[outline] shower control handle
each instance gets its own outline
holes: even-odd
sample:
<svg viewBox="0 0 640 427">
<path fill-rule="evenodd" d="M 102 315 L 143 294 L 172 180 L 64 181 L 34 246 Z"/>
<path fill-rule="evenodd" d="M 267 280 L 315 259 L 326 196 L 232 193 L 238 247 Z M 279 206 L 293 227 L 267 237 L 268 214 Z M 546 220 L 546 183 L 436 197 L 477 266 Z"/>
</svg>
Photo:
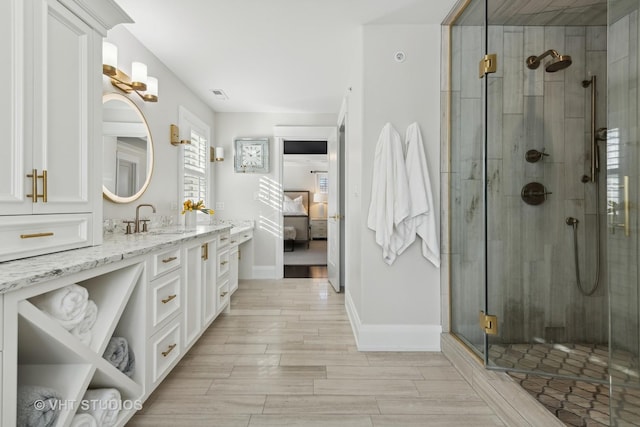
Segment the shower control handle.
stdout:
<svg viewBox="0 0 640 427">
<path fill-rule="evenodd" d="M 539 161 L 543 159 L 543 157 L 548 156 L 550 155 L 546 153 L 544 148 L 540 151 L 534 149 L 528 150 L 525 154 L 525 160 L 530 163 L 534 163 Z"/>
<path fill-rule="evenodd" d="M 530 205 L 538 205 L 543 203 L 547 199 L 547 195 L 553 194 L 545 188 L 543 184 L 536 182 L 532 182 L 527 184 L 522 188 L 521 193 L 521 197 L 524 202 Z"/>
</svg>

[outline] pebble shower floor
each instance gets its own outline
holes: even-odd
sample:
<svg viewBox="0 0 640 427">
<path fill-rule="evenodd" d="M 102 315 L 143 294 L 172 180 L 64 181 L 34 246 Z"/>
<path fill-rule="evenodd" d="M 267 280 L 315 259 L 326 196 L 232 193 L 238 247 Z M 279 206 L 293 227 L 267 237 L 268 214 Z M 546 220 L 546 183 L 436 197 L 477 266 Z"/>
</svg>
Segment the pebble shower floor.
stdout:
<svg viewBox="0 0 640 427">
<path fill-rule="evenodd" d="M 558 374 L 585 377 L 581 380 L 575 380 L 512 372 L 508 372 L 518 383 L 564 423 L 570 426 L 610 426 L 610 411 L 612 411 L 618 425 L 640 425 L 640 389 L 629 387 L 614 388 L 615 396 L 611 399 L 609 386 L 606 382 L 610 371 L 616 383 L 632 383 L 638 385 L 639 379 L 638 360 L 629 353 L 616 351 L 610 363 L 613 369 L 609 370 L 609 358 L 608 347 L 604 345 L 576 344 L 512 344 L 510 345 L 491 345 L 490 355 L 497 365 L 507 368 L 515 368 L 531 370 L 551 375 Z M 603 383 L 588 381 L 591 379 L 603 381 Z"/>
</svg>

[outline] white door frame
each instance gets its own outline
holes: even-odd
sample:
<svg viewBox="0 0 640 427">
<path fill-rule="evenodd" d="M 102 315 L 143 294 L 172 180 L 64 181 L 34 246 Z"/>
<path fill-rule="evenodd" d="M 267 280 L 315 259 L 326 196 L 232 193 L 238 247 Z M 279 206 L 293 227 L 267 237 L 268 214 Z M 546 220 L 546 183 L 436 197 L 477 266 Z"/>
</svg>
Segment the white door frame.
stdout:
<svg viewBox="0 0 640 427">
<path fill-rule="evenodd" d="M 327 140 L 333 135 L 337 134 L 337 126 L 274 126 L 274 147 L 275 157 L 274 155 L 276 176 L 281 192 L 283 189 L 283 161 L 284 139 L 310 140 Z M 277 278 L 284 278 L 284 253 L 283 238 L 275 238 L 275 244 L 276 262 L 275 267 Z M 279 226 L 280 234 L 282 237 L 283 223 L 283 217 L 279 212 Z"/>
</svg>

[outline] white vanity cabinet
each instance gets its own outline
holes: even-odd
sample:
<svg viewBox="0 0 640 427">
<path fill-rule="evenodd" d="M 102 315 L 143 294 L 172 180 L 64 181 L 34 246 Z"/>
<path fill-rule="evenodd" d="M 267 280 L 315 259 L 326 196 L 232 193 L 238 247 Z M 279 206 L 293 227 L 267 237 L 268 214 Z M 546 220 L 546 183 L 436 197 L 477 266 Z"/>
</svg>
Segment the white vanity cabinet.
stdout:
<svg viewBox="0 0 640 427">
<path fill-rule="evenodd" d="M 99 154 L 101 143 L 101 94 L 102 90 L 101 41 L 106 30 L 117 23 L 130 20 L 112 0 L 102 0 L 72 11 L 57 0 L 3 0 L 0 5 L 0 45 L 10 61 L 0 72 L 0 77 L 4 83 L 0 88 L 0 125 L 9 132 L 0 143 L 0 223 L 0 261 L 97 244 L 101 242 L 101 188 Z M 105 19 L 99 23 L 96 16 Z"/>
<path fill-rule="evenodd" d="M 232 245 L 229 251 L 229 259 L 230 263 L 229 274 L 229 287 L 230 297 L 238 288 L 239 276 L 238 272 L 239 266 L 239 250 L 238 245 Z"/>
<path fill-rule="evenodd" d="M 144 395 L 145 381 L 144 362 L 146 353 L 145 346 L 146 341 L 144 324 L 145 318 L 145 267 L 144 258 L 137 257 L 132 259 L 83 271 L 4 294 L 3 323 L 5 348 L 2 353 L 2 402 L 0 425 L 6 427 L 16 425 L 17 388 L 22 385 L 51 388 L 59 394 L 63 403 L 57 426 L 69 425 L 87 389 L 100 388 L 116 388 L 125 403 L 118 416 L 118 425 L 123 425 L 136 411 L 134 402 L 140 402 Z M 88 298 L 95 302 L 97 309 L 96 320 L 91 330 L 91 337 L 86 343 L 63 327 L 61 323 L 41 308 L 41 298 L 72 284 L 76 284 L 88 291 Z M 125 337 L 130 350 L 136 357 L 136 370 L 130 378 L 102 357 L 112 336 Z"/>
<path fill-rule="evenodd" d="M 150 281 L 147 290 L 146 308 L 147 312 L 147 356 L 146 371 L 147 377 L 145 397 L 158 385 L 180 358 L 184 351 L 181 328 L 182 324 L 183 300 L 182 277 L 182 249 L 179 244 L 168 249 L 163 250 L 149 256 L 147 263 L 148 273 Z"/>
<path fill-rule="evenodd" d="M 217 312 L 219 313 L 228 308 L 231 294 L 230 289 L 230 280 L 229 282 L 231 264 L 230 259 L 230 245 L 231 239 L 229 231 L 227 231 L 220 234 L 218 238 L 217 269 Z"/>
<path fill-rule="evenodd" d="M 240 263 L 242 256 L 243 244 L 252 239 L 253 235 L 253 229 L 243 229 L 230 234 L 230 239 L 229 260 L 230 264 L 229 273 L 229 291 L 231 296 L 237 290 L 240 274 Z M 244 245 L 245 249 L 246 245 Z"/>
<path fill-rule="evenodd" d="M 206 329 L 214 320 L 218 312 L 217 288 L 218 280 L 218 272 L 216 262 L 218 251 L 218 239 L 214 237 L 206 240 L 203 244 L 205 252 L 203 259 L 202 284 L 202 330 Z"/>
<path fill-rule="evenodd" d="M 217 288 L 218 278 L 217 257 L 219 236 L 212 236 L 199 239 L 184 245 L 183 254 L 184 259 L 183 286 L 185 298 L 184 325 L 185 348 L 189 348 L 209 325 L 214 319 L 218 311 Z"/>
<path fill-rule="evenodd" d="M 5 263 L 5 282 L 0 282 L 0 314 L 0 427 L 16 426 L 18 385 L 42 386 L 56 390 L 64 403 L 56 427 L 69 426 L 88 388 L 115 388 L 120 392 L 123 406 L 116 425 L 123 426 L 222 311 L 229 307 L 230 289 L 233 266 L 231 255 L 238 246 L 232 246 L 228 229 L 214 227 L 199 234 L 164 237 L 149 235 L 150 242 L 143 236 L 116 236 L 98 248 L 87 248 Z M 85 342 L 66 329 L 43 309 L 39 298 L 72 284 L 85 288 L 98 309 L 91 340 Z M 125 337 L 136 360 L 135 372 L 130 378 L 102 357 L 111 337 Z M 25 270 L 28 264 L 32 271 L 23 275 L 15 272 Z M 12 282 L 16 275 L 22 278 L 17 282 Z"/>
</svg>

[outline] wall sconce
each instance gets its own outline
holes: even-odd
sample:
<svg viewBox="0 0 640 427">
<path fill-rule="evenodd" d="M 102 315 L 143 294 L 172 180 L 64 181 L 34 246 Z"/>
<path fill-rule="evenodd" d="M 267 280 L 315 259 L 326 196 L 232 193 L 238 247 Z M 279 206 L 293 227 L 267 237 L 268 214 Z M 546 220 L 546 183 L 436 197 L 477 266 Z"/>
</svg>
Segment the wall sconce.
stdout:
<svg viewBox="0 0 640 427">
<path fill-rule="evenodd" d="M 224 161 L 224 148 L 222 147 L 210 147 L 210 162 L 217 162 Z"/>
<path fill-rule="evenodd" d="M 179 129 L 177 125 L 171 124 L 170 127 L 170 143 L 175 146 L 178 145 L 185 144 L 189 144 L 192 142 L 189 140 L 180 140 L 179 137 Z"/>
<path fill-rule="evenodd" d="M 147 76 L 147 66 L 142 62 L 132 62 L 132 75 L 130 77 L 122 71 L 117 68 L 117 48 L 113 43 L 103 42 L 103 74 L 109 77 L 113 86 L 126 93 L 134 92 L 147 102 L 158 102 L 158 81 L 156 77 Z"/>
</svg>

